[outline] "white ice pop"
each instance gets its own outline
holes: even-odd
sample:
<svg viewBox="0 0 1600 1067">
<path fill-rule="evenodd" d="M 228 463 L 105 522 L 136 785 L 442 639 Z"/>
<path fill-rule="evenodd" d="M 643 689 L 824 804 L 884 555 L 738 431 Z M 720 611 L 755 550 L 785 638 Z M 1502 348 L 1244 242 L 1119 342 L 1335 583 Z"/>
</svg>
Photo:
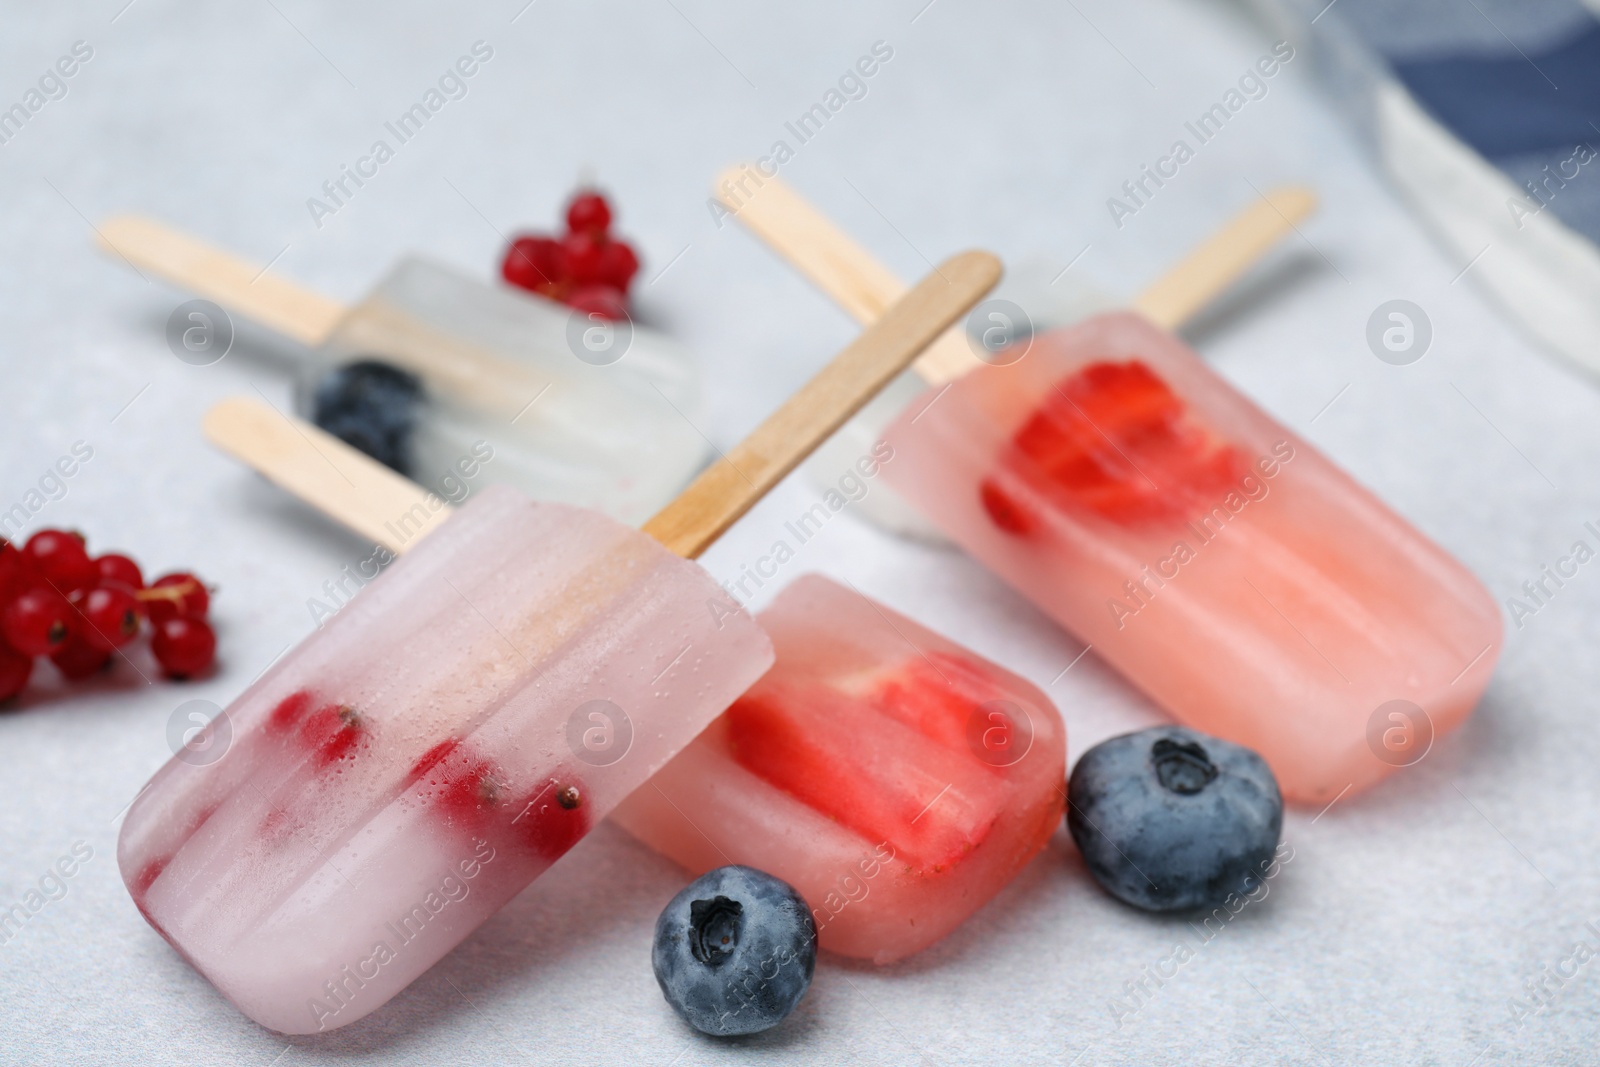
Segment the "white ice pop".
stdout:
<svg viewBox="0 0 1600 1067">
<path fill-rule="evenodd" d="M 470 464 L 486 483 L 510 484 L 535 498 L 588 506 L 636 526 L 672 498 L 704 463 L 709 448 L 696 426 L 703 411 L 699 377 L 690 353 L 666 336 L 632 322 L 615 323 L 506 286 L 491 286 L 426 258 L 406 257 L 359 303 L 349 308 L 146 218 L 116 217 L 101 225 L 103 240 L 124 258 L 242 316 L 270 327 L 313 350 L 296 371 L 296 408 L 304 417 L 448 499 L 464 495 L 460 464 L 492 453 L 492 462 Z M 208 338 L 207 325 L 197 321 L 196 337 Z"/>
<path fill-rule="evenodd" d="M 317 633 L 285 656 L 158 773 L 129 809 L 118 845 L 119 866 L 132 897 L 152 926 L 253 1020 L 286 1034 L 344 1026 L 383 1004 L 558 858 L 632 789 L 663 765 L 770 666 L 773 652 L 764 633 L 692 559 L 995 283 L 1000 267 L 991 255 L 969 253 L 950 259 L 640 531 L 591 510 L 527 499 L 505 486 L 485 492 L 433 529 Z M 324 434 L 311 451 L 310 465 L 373 464 Z M 231 445 L 244 452 L 271 429 L 252 423 Z M 279 438 L 318 434 L 279 420 Z"/>
</svg>

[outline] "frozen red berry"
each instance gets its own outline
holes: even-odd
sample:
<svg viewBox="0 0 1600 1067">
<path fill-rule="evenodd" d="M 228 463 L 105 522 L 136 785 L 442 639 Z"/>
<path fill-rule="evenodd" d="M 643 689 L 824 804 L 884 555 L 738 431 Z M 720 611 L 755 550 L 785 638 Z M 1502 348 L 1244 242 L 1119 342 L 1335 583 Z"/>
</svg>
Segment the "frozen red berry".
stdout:
<svg viewBox="0 0 1600 1067">
<path fill-rule="evenodd" d="M 181 679 L 195 677 L 211 665 L 215 651 L 215 636 L 209 625 L 201 618 L 186 616 L 173 616 L 156 623 L 152 640 L 152 650 L 163 669 L 169 676 Z"/>
<path fill-rule="evenodd" d="M 564 772 L 558 772 L 558 776 L 544 783 L 512 808 L 512 826 L 521 841 L 535 854 L 550 862 L 558 859 L 584 836 L 589 828 L 589 814 L 583 787 L 577 780 Z"/>
<path fill-rule="evenodd" d="M 574 196 L 567 209 L 566 220 L 569 231 L 575 233 L 591 233 L 597 235 L 603 235 L 609 227 L 612 219 L 612 213 L 609 204 L 603 195 L 593 190 L 583 190 Z"/>
<path fill-rule="evenodd" d="M 4 641 L 0 639 L 0 701 L 6 700 L 20 692 L 26 684 L 31 673 L 33 662 L 32 658 L 16 650 Z"/>
<path fill-rule="evenodd" d="M 24 556 L 38 574 L 63 594 L 88 587 L 96 578 L 95 567 L 87 553 L 82 537 L 73 532 L 47 529 L 39 531 L 30 537 L 23 550 Z"/>
<path fill-rule="evenodd" d="M 29 656 L 49 655 L 68 639 L 73 609 L 63 596 L 49 588 L 35 588 L 22 593 L 7 605 L 0 619 L 0 635 L 15 650 Z"/>
<path fill-rule="evenodd" d="M 80 680 L 90 677 L 104 669 L 113 654 L 107 649 L 96 647 L 83 637 L 73 633 L 62 646 L 50 654 L 50 660 L 68 680 Z"/>
<path fill-rule="evenodd" d="M 203 583 L 191 573 L 176 572 L 160 577 L 147 588 L 136 593 L 152 623 L 159 623 L 174 617 L 205 618 L 209 608 L 209 594 Z"/>
<path fill-rule="evenodd" d="M 362 745 L 369 733 L 367 722 L 357 709 L 347 704 L 328 704 L 319 708 L 306 717 L 298 732 L 300 745 L 312 752 L 318 764 L 329 764 L 353 755 Z"/>
<path fill-rule="evenodd" d="M 143 574 L 137 563 L 124 554 L 108 553 L 97 557 L 93 560 L 98 581 L 118 581 L 135 590 L 143 589 L 144 585 Z"/>
</svg>

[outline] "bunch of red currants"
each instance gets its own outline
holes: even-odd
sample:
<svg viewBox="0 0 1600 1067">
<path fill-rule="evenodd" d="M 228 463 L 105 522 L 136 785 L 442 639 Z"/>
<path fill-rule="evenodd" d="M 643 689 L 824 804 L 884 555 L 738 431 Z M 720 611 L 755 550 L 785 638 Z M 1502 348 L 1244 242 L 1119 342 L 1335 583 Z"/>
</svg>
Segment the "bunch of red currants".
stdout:
<svg viewBox="0 0 1600 1067">
<path fill-rule="evenodd" d="M 630 244 L 609 234 L 613 212 L 603 195 L 593 190 L 580 190 L 569 203 L 566 214 L 567 233 L 559 238 L 526 233 L 515 238 L 508 248 L 501 268 L 504 279 L 511 284 L 568 305 L 576 309 L 615 321 L 627 318 L 627 290 L 640 264 Z"/>
<path fill-rule="evenodd" d="M 139 566 L 127 556 L 114 553 L 91 557 L 81 534 L 48 528 L 32 535 L 21 548 L 0 537 L 0 701 L 15 695 L 27 684 L 36 658 L 47 655 L 66 679 L 83 679 L 103 670 L 114 652 L 136 638 L 146 619 L 151 627 L 151 650 L 167 676 L 186 679 L 204 671 L 213 662 L 216 638 L 206 619 L 210 598 L 206 587 L 192 574 L 180 572 L 165 575 L 147 586 Z"/>
</svg>

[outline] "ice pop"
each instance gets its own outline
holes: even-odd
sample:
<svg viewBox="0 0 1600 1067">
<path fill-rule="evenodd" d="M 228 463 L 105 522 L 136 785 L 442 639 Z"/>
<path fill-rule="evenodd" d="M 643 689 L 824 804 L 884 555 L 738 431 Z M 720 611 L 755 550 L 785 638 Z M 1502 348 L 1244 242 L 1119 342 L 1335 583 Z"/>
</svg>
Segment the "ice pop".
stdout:
<svg viewBox="0 0 1600 1067">
<path fill-rule="evenodd" d="M 248 1016 L 281 1033 L 307 1033 L 349 1024 L 384 1003 L 538 875 L 756 680 L 773 661 L 767 637 L 692 559 L 995 283 L 999 263 L 981 252 L 951 258 L 639 532 L 594 511 L 527 499 L 505 486 L 483 493 L 427 534 L 319 631 L 272 667 L 155 776 L 130 807 L 119 839 L 118 864 L 131 894 L 150 924 Z M 372 463 L 323 433 L 318 440 L 279 418 L 279 436 L 301 437 L 315 462 L 334 468 Z M 230 443 L 247 451 L 270 426 L 254 423 Z"/>
<path fill-rule="evenodd" d="M 759 684 L 614 811 L 612 819 L 643 841 L 697 873 L 731 862 L 758 867 L 801 889 L 813 906 L 822 946 L 845 955 L 889 963 L 942 938 L 986 902 L 1041 848 L 1059 821 L 1065 758 L 1064 727 L 1047 697 L 1027 682 L 857 593 L 816 575 L 790 585 L 758 620 L 776 642 L 777 664 Z M 374 464 L 347 465 L 334 473 L 320 453 L 340 446 L 309 425 L 296 427 L 260 403 L 232 400 L 212 410 L 205 427 L 211 439 L 290 491 L 358 532 L 385 531 L 386 519 L 426 492 Z"/>
<path fill-rule="evenodd" d="M 946 534 L 1085 642 L 1180 721 L 1261 752 L 1291 802 L 1323 805 L 1420 758 L 1436 738 L 1466 718 L 1488 684 L 1503 636 L 1498 608 L 1472 574 L 1312 448 L 1246 400 L 1166 331 L 1271 236 L 1271 220 L 1259 216 L 1240 242 L 1209 243 L 1126 313 L 1105 314 L 1075 326 L 1033 335 L 948 384 L 930 389 L 900 412 L 885 434 L 895 458 L 882 466 L 886 479 Z M 856 288 L 870 258 L 829 226 L 829 255 L 800 261 L 831 293 Z"/>
<path fill-rule="evenodd" d="M 883 964 L 908 956 L 941 939 L 991 899 L 1041 849 L 1061 821 L 1067 735 L 1055 707 L 1037 687 L 854 591 L 814 574 L 787 586 L 758 620 L 774 641 L 776 665 L 700 736 L 614 810 L 612 821 L 697 875 L 730 862 L 764 869 L 796 887 L 811 905 L 821 948 Z"/>
<path fill-rule="evenodd" d="M 969 373 L 926 409 L 903 413 L 887 433 L 897 455 L 885 475 L 954 540 L 1095 650 L 1182 722 L 1257 750 L 1271 765 L 1288 799 L 1322 805 L 1422 756 L 1434 737 L 1460 724 L 1487 686 L 1503 636 L 1498 606 L 1471 573 L 1309 445 L 1231 388 L 1182 343 L 1134 313 L 1116 313 L 1034 338 L 1026 359 Z"/>
<path fill-rule="evenodd" d="M 1119 307 L 1118 302 L 1086 279 L 1084 271 L 1036 260 L 1013 264 L 978 323 L 954 327 L 809 459 L 806 470 L 818 484 L 829 487 L 879 443 L 889 423 L 929 385 L 943 385 L 992 360 L 992 338 L 1017 340 Z M 869 323 L 906 289 L 899 278 L 781 180 L 744 165 L 725 170 L 715 185 L 716 195 L 740 223 L 750 229 L 861 324 Z M 1306 187 L 1277 188 L 1247 207 L 1136 297 L 1134 307 L 1167 329 L 1176 329 L 1231 286 L 1317 207 L 1316 193 Z M 879 485 L 852 508 L 854 513 L 891 532 L 933 543 L 948 543 L 945 534 L 889 486 Z"/>
<path fill-rule="evenodd" d="M 104 243 L 127 260 L 311 348 L 297 370 L 296 408 L 303 416 L 402 473 L 442 493 L 441 482 L 460 483 L 456 468 L 480 441 L 489 443 L 495 460 L 481 469 L 486 482 L 510 484 L 537 499 L 578 504 L 636 525 L 666 503 L 702 465 L 709 450 L 696 424 L 701 412 L 700 381 L 689 353 L 665 336 L 634 323 L 615 324 L 508 286 L 489 286 L 425 258 L 404 258 L 362 302 L 350 308 L 149 219 L 124 216 L 107 220 L 99 229 Z"/>
</svg>

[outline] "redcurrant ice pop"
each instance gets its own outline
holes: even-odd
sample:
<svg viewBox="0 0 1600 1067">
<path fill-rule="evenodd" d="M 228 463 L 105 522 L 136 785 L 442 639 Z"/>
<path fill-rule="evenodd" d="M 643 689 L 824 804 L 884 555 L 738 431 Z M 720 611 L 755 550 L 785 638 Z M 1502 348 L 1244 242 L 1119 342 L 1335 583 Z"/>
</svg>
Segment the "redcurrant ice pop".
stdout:
<svg viewBox="0 0 1600 1067">
<path fill-rule="evenodd" d="M 822 948 L 885 964 L 918 951 L 946 935 L 996 894 L 1045 843 L 1061 821 L 1066 747 L 1063 723 L 1049 699 L 1032 684 L 853 591 L 815 574 L 795 581 L 758 617 L 776 649 L 776 665 L 705 732 L 618 807 L 612 820 L 697 874 L 731 863 L 759 868 L 795 886 L 811 906 Z"/>
<path fill-rule="evenodd" d="M 312 637 L 286 655 L 161 770 L 132 804 L 119 840 L 118 864 L 134 900 L 151 924 L 249 1017 L 282 1033 L 305 1033 L 346 1025 L 383 1004 L 543 871 L 757 679 L 773 661 L 769 641 L 691 559 L 995 283 L 999 263 L 984 253 L 967 253 L 947 261 L 717 465 L 710 468 L 641 532 L 592 510 L 532 501 L 503 486 L 484 492 L 421 540 Z M 347 449 L 323 453 L 329 462 L 369 462 Z M 609 732 L 601 745 L 584 736 L 597 728 Z"/>
<path fill-rule="evenodd" d="M 702 403 L 699 376 L 689 353 L 665 335 L 591 309 L 578 309 L 508 286 L 491 286 L 423 257 L 403 258 L 364 300 L 350 307 L 149 219 L 126 217 L 107 219 L 97 231 L 117 255 L 306 346 L 311 351 L 297 369 L 296 408 L 305 418 L 444 497 L 457 500 L 466 469 L 481 483 L 507 483 L 536 498 L 590 506 L 631 524 L 640 523 L 674 496 L 703 464 L 708 450 L 697 427 Z M 200 309 L 176 325 L 169 324 L 169 343 L 191 349 L 196 362 L 222 358 L 219 338 L 227 326 Z M 482 464 L 485 443 L 493 460 Z"/>
<path fill-rule="evenodd" d="M 1433 737 L 1461 723 L 1488 684 L 1503 637 L 1498 606 L 1471 573 L 1315 450 L 1227 385 L 1184 345 L 1137 314 L 1116 313 L 1035 337 L 1012 363 L 981 368 L 903 412 L 887 433 L 896 455 L 884 475 L 951 538 L 1075 634 L 1183 723 L 1257 750 L 1269 762 L 1287 798 L 1322 805 L 1424 755 Z"/>
</svg>

